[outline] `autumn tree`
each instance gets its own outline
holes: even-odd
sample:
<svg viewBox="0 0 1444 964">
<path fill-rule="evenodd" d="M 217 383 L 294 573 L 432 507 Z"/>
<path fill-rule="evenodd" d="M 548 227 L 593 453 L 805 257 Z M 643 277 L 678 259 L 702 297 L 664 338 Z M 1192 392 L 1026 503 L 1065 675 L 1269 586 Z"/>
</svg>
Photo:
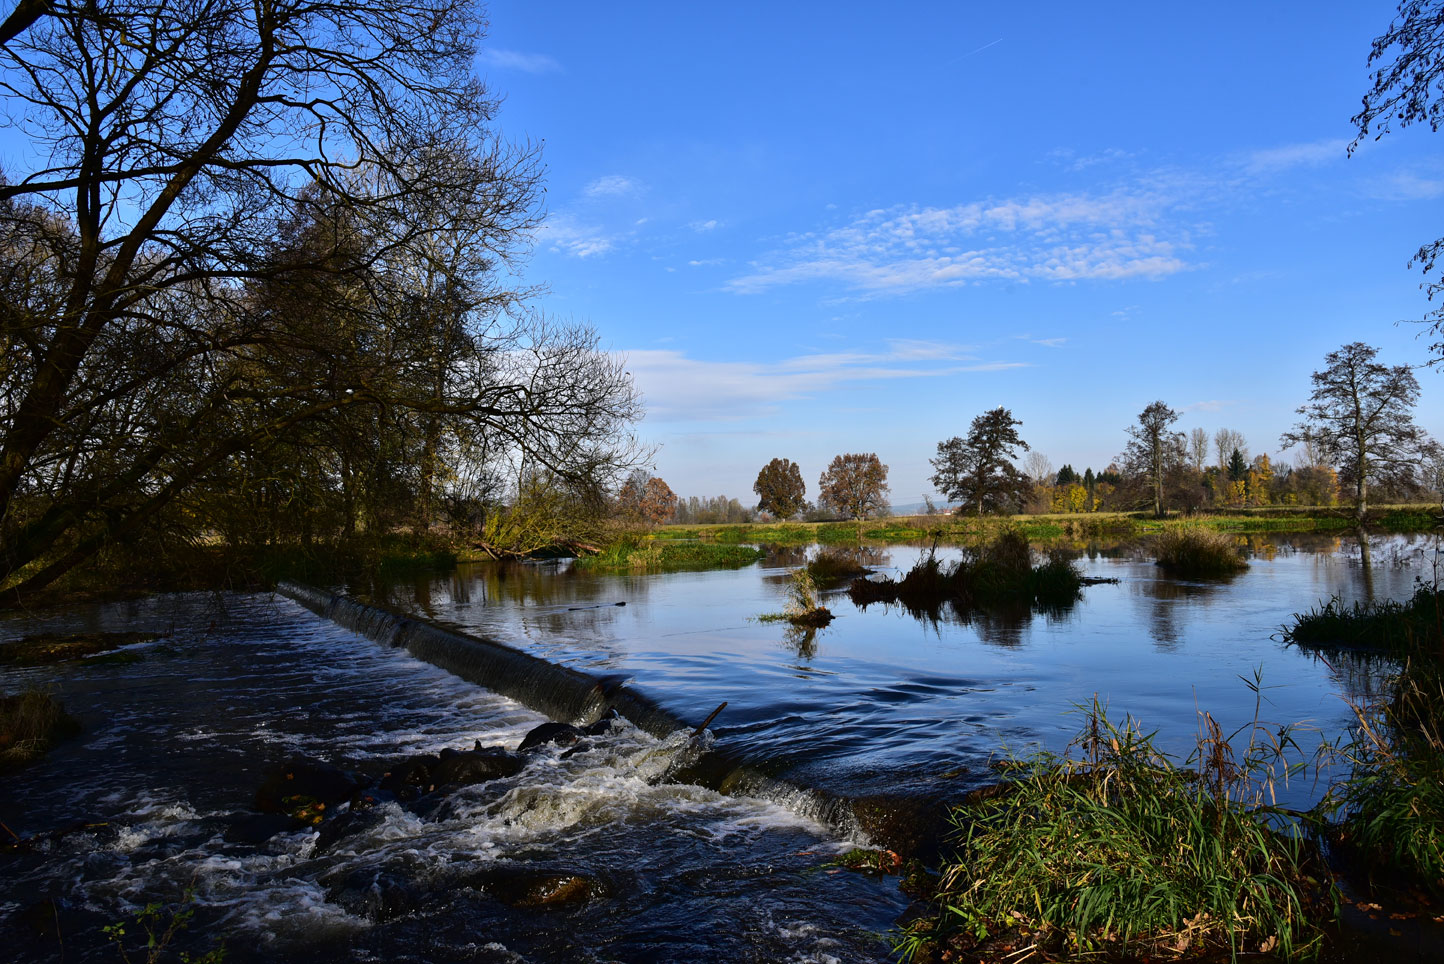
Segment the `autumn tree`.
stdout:
<svg viewBox="0 0 1444 964">
<path fill-rule="evenodd" d="M 1348 148 L 1350 156 L 1367 136 L 1377 140 L 1394 129 L 1423 123 L 1436 133 L 1444 122 L 1444 3 L 1439 0 L 1400 0 L 1397 16 L 1385 32 L 1373 40 L 1368 60 L 1371 86 L 1362 99 L 1362 110 L 1351 119 L 1358 132 Z M 1421 245 L 1410 260 L 1409 267 L 1419 265 L 1427 278 L 1420 284 L 1430 301 L 1444 290 L 1444 278 L 1429 278 L 1444 255 L 1444 237 Z M 1427 316 L 1432 319 L 1430 330 L 1434 336 L 1444 336 L 1444 309 L 1436 309 Z M 1444 337 L 1429 347 L 1439 361 L 1444 361 Z"/>
<path fill-rule="evenodd" d="M 1146 477 L 1150 486 L 1155 517 L 1163 517 L 1165 505 L 1165 481 L 1170 471 L 1186 458 L 1186 445 L 1182 433 L 1170 432 L 1170 426 L 1180 416 L 1160 400 L 1149 405 L 1138 415 L 1138 424 L 1127 429 L 1130 440 L 1120 459 L 1131 471 Z"/>
<path fill-rule="evenodd" d="M 774 458 L 761 469 L 752 488 L 759 498 L 759 509 L 768 512 L 777 518 L 786 520 L 798 514 L 805 506 L 805 487 L 798 464 L 784 458 Z"/>
<path fill-rule="evenodd" d="M 672 519 L 678 512 L 680 501 L 668 484 L 661 478 L 653 475 L 644 469 L 634 469 L 629 474 L 618 491 L 616 502 L 617 514 L 632 521 L 657 526 Z"/>
<path fill-rule="evenodd" d="M 1324 357 L 1328 367 L 1311 375 L 1313 387 L 1309 402 L 1296 410 L 1303 420 L 1280 437 L 1284 449 L 1308 439 L 1329 454 L 1329 460 L 1352 485 L 1356 515 L 1361 521 L 1367 511 L 1369 484 L 1402 472 L 1411 475 L 1431 440 L 1414 422 L 1412 412 L 1421 390 L 1409 366 L 1384 366 L 1374 360 L 1379 350 L 1355 341 Z"/>
<path fill-rule="evenodd" d="M 930 481 L 950 501 L 958 502 L 958 513 L 971 512 L 978 515 L 988 512 L 1011 511 L 1027 497 L 1029 481 L 1013 464 L 1019 449 L 1026 451 L 1030 448 L 1018 435 L 1016 430 L 1021 424 L 1007 408 L 999 407 L 973 418 L 967 438 L 954 437 L 938 444 L 938 456 L 930 461 L 936 471 Z"/>
<path fill-rule="evenodd" d="M 853 519 L 860 519 L 886 511 L 889 488 L 887 484 L 888 467 L 880 462 L 876 454 L 849 453 L 836 456 L 819 478 L 819 503 L 840 515 Z"/>
</svg>

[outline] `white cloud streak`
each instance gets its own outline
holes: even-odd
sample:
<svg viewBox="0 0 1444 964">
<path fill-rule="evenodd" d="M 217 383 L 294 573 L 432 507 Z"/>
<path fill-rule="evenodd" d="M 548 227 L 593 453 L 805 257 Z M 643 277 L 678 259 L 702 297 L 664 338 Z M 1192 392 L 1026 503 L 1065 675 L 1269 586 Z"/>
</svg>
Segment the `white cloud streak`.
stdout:
<svg viewBox="0 0 1444 964">
<path fill-rule="evenodd" d="M 598 178 L 587 185 L 582 192 L 589 198 L 598 198 L 624 196 L 639 193 L 642 184 L 636 179 L 622 175 L 613 174 Z"/>
<path fill-rule="evenodd" d="M 1165 226 L 1165 214 L 1179 202 L 1160 190 L 1116 191 L 1106 195 L 1064 194 L 962 204 L 954 207 L 899 208 L 870 211 L 846 225 L 826 232 L 795 237 L 789 247 L 726 286 L 737 294 L 754 294 L 779 286 L 816 281 L 833 281 L 866 293 L 897 293 L 998 279 L 1018 281 L 1039 280 L 1061 282 L 1094 279 L 1160 278 L 1189 268 L 1181 256 L 1190 246 L 1186 232 Z"/>
<path fill-rule="evenodd" d="M 523 52 L 498 48 L 485 48 L 480 52 L 479 59 L 489 66 L 507 70 L 514 70 L 534 74 L 542 74 L 562 71 L 562 65 L 550 55 Z"/>
<path fill-rule="evenodd" d="M 967 372 L 999 371 L 1029 366 L 1022 362 L 983 361 L 967 346 L 925 341 L 899 340 L 889 342 L 886 351 L 822 353 L 797 356 L 770 363 L 750 361 L 710 361 L 691 358 L 682 352 L 663 348 L 626 351 L 627 364 L 645 398 L 649 419 L 663 421 L 729 421 L 773 413 L 781 402 L 814 396 L 860 382 L 942 377 Z"/>
</svg>

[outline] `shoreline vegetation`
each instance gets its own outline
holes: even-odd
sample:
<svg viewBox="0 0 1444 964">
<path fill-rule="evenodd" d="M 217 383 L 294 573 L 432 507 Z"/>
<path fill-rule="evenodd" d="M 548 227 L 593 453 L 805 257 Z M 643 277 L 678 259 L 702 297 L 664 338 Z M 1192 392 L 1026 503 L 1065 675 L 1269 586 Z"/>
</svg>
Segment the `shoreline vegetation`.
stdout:
<svg viewBox="0 0 1444 964">
<path fill-rule="evenodd" d="M 557 532 L 547 539 L 529 540 L 520 552 L 499 555 L 496 545 L 479 543 L 461 533 L 396 531 L 383 535 L 360 534 L 337 542 L 230 544 L 217 540 L 185 543 L 145 557 L 144 563 L 118 547 L 42 589 L 0 594 L 0 606 L 92 599 L 123 598 L 161 591 L 253 590 L 270 587 L 283 580 L 338 584 L 373 576 L 445 571 L 459 563 L 512 557 L 520 559 L 577 558 L 579 568 L 603 571 L 671 571 L 739 567 L 762 558 L 760 553 L 735 548 L 758 544 L 844 546 L 868 543 L 967 545 L 994 540 L 1012 530 L 1033 543 L 1063 543 L 1093 539 L 1130 539 L 1186 528 L 1237 534 L 1355 530 L 1358 526 L 1349 507 L 1272 507 L 1213 514 L 1174 514 L 1160 520 L 1140 511 L 998 516 L 916 515 L 849 521 L 745 523 L 702 525 L 605 525 L 590 527 L 581 541 Z M 1388 533 L 1437 531 L 1444 522 L 1436 505 L 1419 503 L 1374 507 L 1366 517 L 1367 530 Z"/>
<path fill-rule="evenodd" d="M 894 948 L 905 961 L 1116 959 L 1215 959 L 1260 954 L 1283 960 L 1312 959 L 1336 941 L 1345 896 L 1338 882 L 1343 878 L 1367 897 L 1363 904 L 1400 921 L 1437 914 L 1444 897 L 1444 591 L 1422 582 L 1409 602 L 1341 607 L 1336 600 L 1296 618 L 1280 635 L 1288 643 L 1319 653 L 1366 651 L 1395 668 L 1372 703 L 1350 702 L 1357 722 L 1346 736 L 1308 759 L 1293 736 L 1297 728 L 1260 723 L 1261 680 L 1245 681 L 1258 697 L 1254 722 L 1227 736 L 1208 713 L 1202 713 L 1195 751 L 1181 764 L 1160 751 L 1136 719 L 1115 724 L 1095 699 L 1078 734 L 1063 753 L 1013 754 L 995 766 L 1006 778 L 950 810 L 954 832 L 928 912 L 917 915 L 894 935 Z M 1324 765 L 1339 767 L 1320 802 L 1306 814 L 1276 806 L 1275 786 L 1316 777 Z"/>
</svg>

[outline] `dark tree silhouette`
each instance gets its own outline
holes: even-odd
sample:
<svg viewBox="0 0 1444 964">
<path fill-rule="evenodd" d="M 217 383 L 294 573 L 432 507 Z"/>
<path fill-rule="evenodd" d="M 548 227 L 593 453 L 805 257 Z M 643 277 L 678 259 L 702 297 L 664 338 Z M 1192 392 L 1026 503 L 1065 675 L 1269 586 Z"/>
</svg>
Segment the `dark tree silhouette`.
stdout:
<svg viewBox="0 0 1444 964">
<path fill-rule="evenodd" d="M 958 513 L 1010 512 L 1026 499 L 1029 488 L 1028 479 L 1011 463 L 1020 450 L 1028 450 L 1029 446 L 1018 436 L 1016 428 L 1022 424 L 1006 408 L 998 407 L 974 418 L 966 438 L 957 437 L 938 443 L 938 456 L 930 461 L 936 471 L 930 481 L 948 500 L 958 502 Z"/>
</svg>

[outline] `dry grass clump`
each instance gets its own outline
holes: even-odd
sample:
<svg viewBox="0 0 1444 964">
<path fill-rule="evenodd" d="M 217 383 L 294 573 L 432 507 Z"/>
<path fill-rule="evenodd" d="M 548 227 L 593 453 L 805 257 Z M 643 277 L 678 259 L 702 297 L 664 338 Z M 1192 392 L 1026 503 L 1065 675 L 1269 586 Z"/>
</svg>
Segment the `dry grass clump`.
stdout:
<svg viewBox="0 0 1444 964">
<path fill-rule="evenodd" d="M 1157 565 L 1172 575 L 1188 578 L 1201 578 L 1227 576 L 1248 569 L 1248 563 L 1238 552 L 1235 537 L 1216 531 L 1193 527 L 1180 527 L 1166 530 L 1156 537 L 1154 544 Z"/>
<path fill-rule="evenodd" d="M 43 756 L 55 743 L 80 731 L 79 723 L 65 712 L 60 702 L 43 691 L 32 689 L 16 694 L 0 697 L 0 770 L 14 769 Z"/>
</svg>

